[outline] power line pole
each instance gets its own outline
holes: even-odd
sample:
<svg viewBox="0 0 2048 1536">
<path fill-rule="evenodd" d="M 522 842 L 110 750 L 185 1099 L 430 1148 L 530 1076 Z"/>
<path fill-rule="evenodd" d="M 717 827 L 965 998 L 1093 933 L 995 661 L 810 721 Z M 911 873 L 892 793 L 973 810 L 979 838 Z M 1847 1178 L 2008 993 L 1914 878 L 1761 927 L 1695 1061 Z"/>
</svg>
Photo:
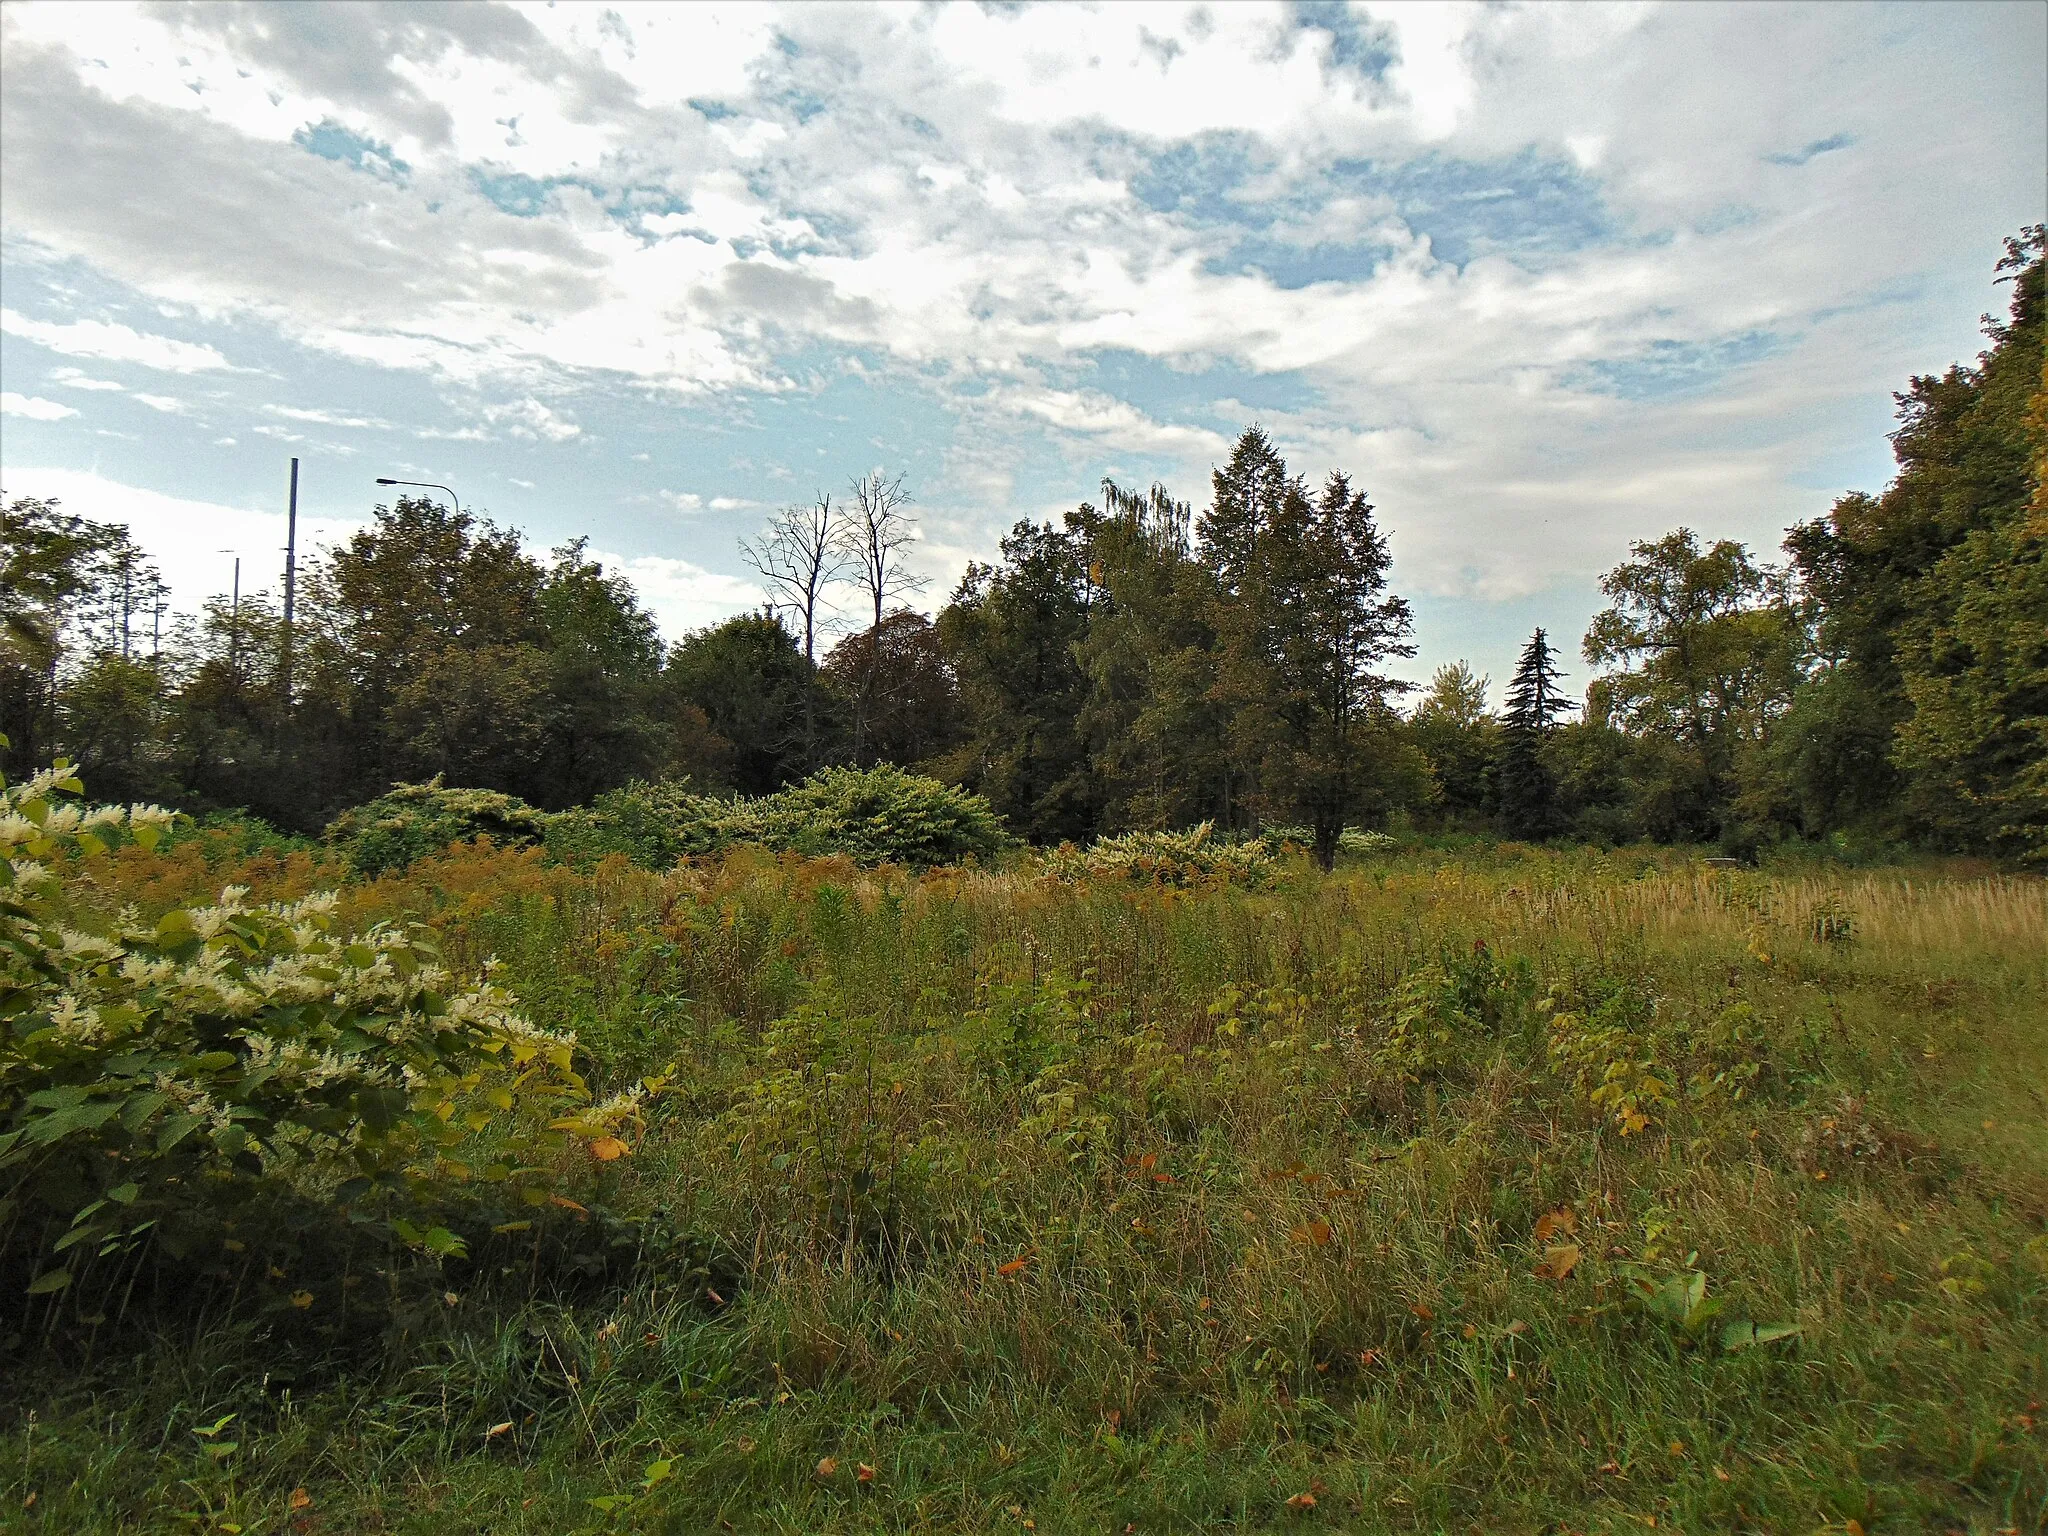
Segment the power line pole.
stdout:
<svg viewBox="0 0 2048 1536">
<path fill-rule="evenodd" d="M 290 483 L 288 513 L 288 539 L 286 550 L 282 622 L 281 673 L 281 688 L 283 704 L 289 711 L 292 697 L 294 626 L 296 524 L 300 460 L 294 456 L 290 462 Z"/>
<path fill-rule="evenodd" d="M 241 560 L 238 554 L 234 558 L 229 635 L 229 656 L 230 674 L 239 683 L 239 580 Z"/>
</svg>

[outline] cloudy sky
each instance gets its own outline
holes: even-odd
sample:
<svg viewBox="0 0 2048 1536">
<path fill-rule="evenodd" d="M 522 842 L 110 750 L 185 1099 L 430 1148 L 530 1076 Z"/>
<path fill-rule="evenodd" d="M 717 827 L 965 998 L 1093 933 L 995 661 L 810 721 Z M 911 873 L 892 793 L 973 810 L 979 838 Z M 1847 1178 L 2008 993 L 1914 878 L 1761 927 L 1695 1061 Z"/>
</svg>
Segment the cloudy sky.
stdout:
<svg viewBox="0 0 2048 1536">
<path fill-rule="evenodd" d="M 1685 524 L 1773 549 L 1784 525 L 1887 478 L 1890 390 L 1974 352 L 2001 238 L 2042 217 L 2048 158 L 2048 8 L 2039 4 L 1066 6 L 112 5 L 0 7 L 3 488 L 134 527 L 188 602 L 225 586 L 234 549 L 253 588 L 275 583 L 288 456 L 302 457 L 302 516 L 318 540 L 365 518 L 381 475 L 450 483 L 466 504 L 549 545 L 579 534 L 627 569 L 673 634 L 758 601 L 735 547 L 768 509 L 881 465 L 909 476 L 936 598 L 1018 518 L 1057 515 L 1109 476 L 1207 501 L 1208 473 L 1246 422 L 1262 422 L 1311 478 L 1341 466 L 1374 495 L 1419 621 L 1416 671 L 1464 655 L 1500 679 L 1534 623 L 1576 638 L 1625 542 Z"/>
</svg>

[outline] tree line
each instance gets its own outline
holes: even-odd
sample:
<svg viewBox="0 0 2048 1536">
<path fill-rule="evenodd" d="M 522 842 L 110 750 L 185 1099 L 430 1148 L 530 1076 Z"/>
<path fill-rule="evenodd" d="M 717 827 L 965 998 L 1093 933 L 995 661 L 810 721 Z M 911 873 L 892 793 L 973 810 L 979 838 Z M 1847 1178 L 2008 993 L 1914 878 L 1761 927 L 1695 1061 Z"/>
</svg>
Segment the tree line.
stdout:
<svg viewBox="0 0 2048 1536">
<path fill-rule="evenodd" d="M 2010 239 L 1996 278 L 2013 292 L 1976 363 L 1913 379 L 1898 399 L 1897 475 L 1881 495 L 1850 494 L 1786 535 L 1783 565 L 1685 528 L 1637 544 L 1600 582 L 1608 602 L 1577 646 L 1587 686 L 1568 691 L 1567 656 L 1543 628 L 1532 634 L 1496 712 L 1488 682 L 1462 663 L 1441 668 L 1410 708 L 1397 664 L 1414 654 L 1409 606 L 1388 590 L 1389 546 L 1367 496 L 1339 471 L 1311 485 L 1254 426 L 1213 474 L 1208 505 L 1110 483 L 1056 523 L 1018 522 L 992 561 L 971 563 L 934 619 L 903 605 L 922 585 L 905 560 L 916 531 L 905 481 L 877 473 L 776 515 L 741 551 L 770 595 L 765 608 L 666 643 L 629 584 L 573 541 L 542 555 L 490 520 L 414 497 L 376 508 L 370 526 L 307 562 L 291 636 L 270 593 L 239 594 L 168 622 L 159 579 L 125 532 L 31 497 L 0 507 L 0 720 L 10 777 L 64 754 L 108 797 L 247 812 L 303 832 L 398 782 L 435 776 L 561 809 L 633 779 L 689 778 L 700 788 L 764 795 L 827 764 L 894 762 L 979 791 L 1021 836 L 1042 842 L 1209 821 L 1231 830 L 1294 826 L 1327 862 L 1345 825 L 1388 822 L 1511 837 L 1714 841 L 1744 849 L 1789 836 L 2048 857 L 2048 392 L 2043 373 L 2042 228 Z M 832 643 L 827 597 L 849 580 L 862 595 L 858 626 Z"/>
</svg>

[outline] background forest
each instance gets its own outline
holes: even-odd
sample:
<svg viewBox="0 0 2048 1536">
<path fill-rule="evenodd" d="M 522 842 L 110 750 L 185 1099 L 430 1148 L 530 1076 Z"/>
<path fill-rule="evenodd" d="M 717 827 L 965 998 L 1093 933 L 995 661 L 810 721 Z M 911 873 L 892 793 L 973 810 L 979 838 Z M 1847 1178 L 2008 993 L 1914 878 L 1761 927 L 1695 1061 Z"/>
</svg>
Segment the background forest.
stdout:
<svg viewBox="0 0 2048 1536">
<path fill-rule="evenodd" d="M 1634 545 L 1601 582 L 1610 603 L 1577 645 L 1590 683 L 1577 698 L 1564 687 L 1570 642 L 1536 631 L 1496 714 L 1484 679 L 1449 665 L 1403 713 L 1410 612 L 1387 588 L 1389 550 L 1365 495 L 1338 471 L 1311 485 L 1256 426 L 1244 431 L 1201 513 L 1162 486 L 1141 494 L 1109 483 L 1057 525 L 1019 522 L 992 564 L 971 564 L 933 621 L 900 603 L 917 588 L 901 560 L 915 533 L 902 483 L 870 475 L 845 499 L 785 510 L 746 551 L 775 601 L 667 646 L 630 586 L 569 543 L 542 557 L 491 521 L 423 499 L 400 498 L 348 541 L 305 561 L 289 631 L 272 593 L 240 594 L 169 622 L 148 559 L 122 531 L 29 497 L 0 511 L 0 729 L 11 779 L 68 757 L 103 798 L 252 814 L 288 832 L 311 833 L 401 780 L 492 790 L 558 811 L 635 781 L 688 780 L 695 790 L 761 797 L 830 765 L 896 764 L 979 792 L 1017 834 L 1040 843 L 1210 822 L 1233 832 L 1293 826 L 1327 865 L 1347 824 L 1544 839 L 1710 841 L 1744 854 L 1783 840 L 1827 840 L 1850 855 L 1909 845 L 2022 859 L 2048 857 L 2048 393 L 2043 386 L 2043 230 L 2013 238 L 1997 273 L 2011 300 L 1977 363 L 1913 379 L 1898 399 L 1897 476 L 1881 495 L 1851 494 L 1785 537 L 1785 565 L 1686 527 Z M 823 593 L 851 579 L 865 594 L 862 626 L 826 647 Z"/>
</svg>

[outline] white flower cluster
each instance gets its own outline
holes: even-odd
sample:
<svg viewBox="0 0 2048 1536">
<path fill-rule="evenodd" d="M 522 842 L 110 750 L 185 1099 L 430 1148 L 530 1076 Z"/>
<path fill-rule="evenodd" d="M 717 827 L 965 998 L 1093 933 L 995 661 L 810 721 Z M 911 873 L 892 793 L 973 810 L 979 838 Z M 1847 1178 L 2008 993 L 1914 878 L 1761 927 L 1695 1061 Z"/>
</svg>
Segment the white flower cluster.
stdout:
<svg viewBox="0 0 2048 1536">
<path fill-rule="evenodd" d="M 567 1132 L 598 1141 L 639 1114 L 637 1089 L 592 1108 L 571 1063 L 574 1036 L 536 1028 L 489 973 L 475 982 L 453 976 L 426 941 L 388 922 L 353 931 L 341 922 L 337 892 L 261 904 L 246 886 L 227 885 L 215 901 L 146 918 L 133 906 L 109 914 L 87 883 L 72 883 L 73 854 L 107 847 L 107 829 L 129 829 L 147 851 L 174 818 L 156 806 L 86 807 L 58 798 L 78 791 L 62 767 L 0 789 L 0 984 L 14 1000 L 0 1043 L 0 1103 L 19 1107 L 0 1126 L 0 1170 L 25 1165 L 65 1138 L 95 1139 L 135 1168 L 172 1150 L 243 1167 L 252 1152 L 269 1170 L 357 1171 L 373 1163 L 429 1178 L 453 1135 L 489 1130 L 492 1163 L 541 1182 Z"/>
</svg>

